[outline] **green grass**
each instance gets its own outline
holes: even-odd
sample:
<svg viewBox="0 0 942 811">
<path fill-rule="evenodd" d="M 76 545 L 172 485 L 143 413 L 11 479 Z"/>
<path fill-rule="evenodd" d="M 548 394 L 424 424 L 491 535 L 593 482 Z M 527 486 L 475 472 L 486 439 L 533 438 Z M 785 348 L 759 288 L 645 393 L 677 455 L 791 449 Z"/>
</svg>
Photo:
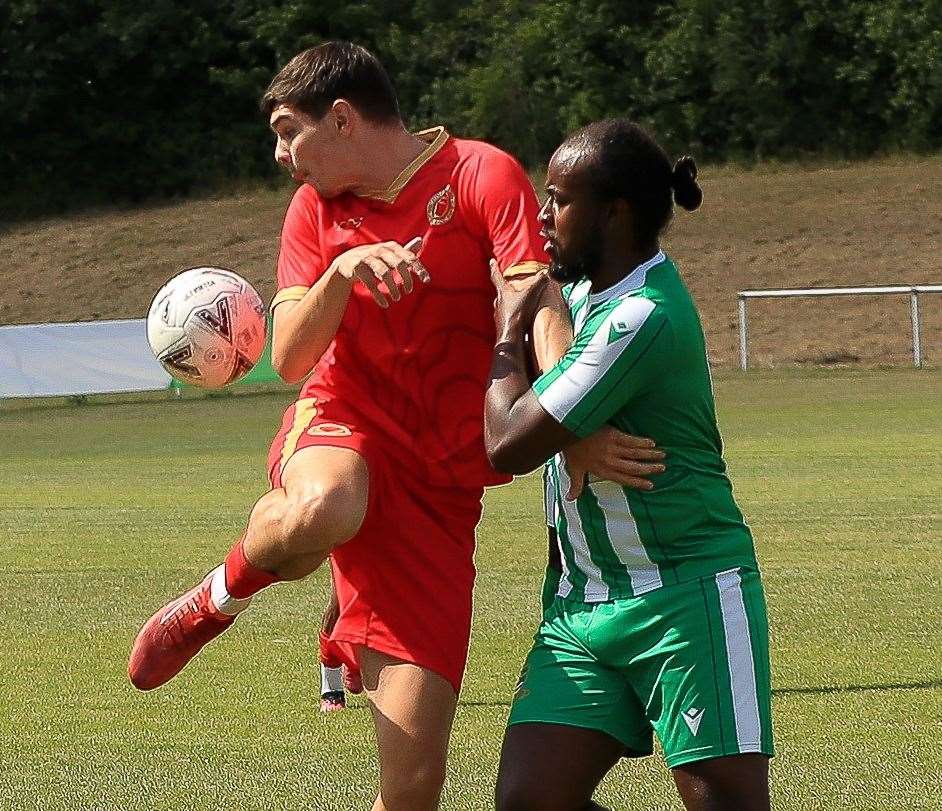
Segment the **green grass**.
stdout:
<svg viewBox="0 0 942 811">
<path fill-rule="evenodd" d="M 316 712 L 315 629 L 323 602 L 324 576 L 270 590 L 236 628 L 174 682 L 153 694 L 137 694 L 125 679 L 126 656 L 137 627 L 163 601 L 190 584 L 225 553 L 255 498 L 265 490 L 264 453 L 288 394 L 0 411 L 0 677 L 4 710 L 0 718 L 0 809 L 338 809 L 367 808 L 374 794 L 375 770 L 368 714 L 360 702 L 341 716 L 322 717 Z M 773 764 L 775 809 L 939 809 L 942 766 L 942 530 L 940 526 L 942 381 L 936 372 L 879 371 L 724 374 L 715 385 L 735 490 L 754 531 L 765 576 L 772 626 L 774 703 L 778 755 Z M 490 492 L 479 536 L 479 575 L 472 651 L 455 728 L 444 809 L 488 809 L 509 695 L 534 626 L 544 546 L 536 476 Z M 679 809 L 661 760 L 620 763 L 599 791 L 600 800 L 617 808 Z"/>
</svg>

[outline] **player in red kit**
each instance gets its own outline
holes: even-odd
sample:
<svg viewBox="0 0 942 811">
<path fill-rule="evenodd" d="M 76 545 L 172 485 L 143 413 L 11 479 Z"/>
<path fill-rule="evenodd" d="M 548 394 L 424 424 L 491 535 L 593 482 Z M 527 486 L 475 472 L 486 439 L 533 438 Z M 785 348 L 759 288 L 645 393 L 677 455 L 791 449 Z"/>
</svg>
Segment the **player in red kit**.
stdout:
<svg viewBox="0 0 942 811">
<path fill-rule="evenodd" d="M 487 259 L 494 255 L 505 273 L 534 272 L 546 262 L 536 221 L 537 201 L 525 173 L 513 159 L 489 145 L 454 139 L 442 128 L 414 135 L 404 129 L 391 85 L 380 64 L 366 50 L 343 43 L 328 43 L 296 56 L 274 79 L 263 103 L 277 137 L 276 157 L 301 184 L 286 213 L 278 269 L 279 290 L 273 302 L 273 365 L 288 382 L 308 378 L 297 402 L 288 410 L 268 458 L 272 489 L 254 506 L 245 532 L 224 560 L 202 583 L 156 613 L 137 636 L 128 668 L 133 684 L 151 690 L 175 676 L 206 643 L 229 627 L 257 591 L 274 582 L 304 578 L 330 555 L 340 611 L 332 638 L 347 665 L 359 668 L 374 715 L 380 762 L 379 810 L 436 808 L 442 784 L 448 740 L 466 655 L 470 627 L 474 537 L 484 485 L 507 481 L 488 465 L 482 437 L 483 398 L 494 338 L 493 299 Z"/>
<path fill-rule="evenodd" d="M 539 206 L 527 176 L 512 158 L 490 145 L 452 138 L 442 127 L 411 135 L 403 125 L 391 83 L 379 62 L 368 51 L 348 43 L 327 43 L 295 56 L 276 76 L 262 100 L 277 139 L 275 156 L 301 185 L 289 205 L 282 232 L 277 293 L 273 301 L 273 366 L 288 383 L 306 379 L 297 402 L 288 409 L 268 456 L 271 490 L 254 505 L 245 531 L 224 559 L 201 583 L 154 614 L 139 633 L 130 655 L 129 676 L 139 689 L 153 689 L 174 677 L 205 644 L 227 629 L 258 591 L 275 582 L 304 578 L 330 557 L 339 615 L 329 638 L 332 655 L 359 673 L 373 713 L 380 764 L 380 792 L 373 809 L 436 809 L 470 634 L 474 537 L 484 486 L 508 481 L 488 464 L 483 441 L 483 401 L 495 336 L 489 258 L 494 256 L 504 276 L 536 273 L 547 263 L 536 217 Z M 568 339 L 568 324 L 550 319 L 540 343 L 560 355 Z"/>
<path fill-rule="evenodd" d="M 301 447 L 325 445 L 352 449 L 368 460 L 376 503 L 360 536 L 332 551 L 332 569 L 341 611 L 330 641 L 371 647 L 420 661 L 445 677 L 458 691 L 470 632 L 471 554 L 483 487 L 509 480 L 493 471 L 482 454 L 481 391 L 487 373 L 494 292 L 486 267 L 491 252 L 505 269 L 533 273 L 545 261 L 537 226 L 526 224 L 538 208 L 524 172 L 509 156 L 485 144 L 453 139 L 441 128 L 417 135 L 427 145 L 390 190 L 324 199 L 310 186 L 301 187 L 290 206 L 283 231 L 276 314 L 283 302 L 302 301 L 333 257 L 359 244 L 374 244 L 384 236 L 404 245 L 421 237 L 421 259 L 433 281 L 381 312 L 366 287 L 355 287 L 333 343 L 303 387 L 298 404 L 288 413 L 269 460 L 272 483 L 278 487 L 284 464 Z M 403 627 L 391 632 L 384 618 L 401 615 Z M 362 565 L 366 546 L 379 565 Z M 316 245 L 308 238 L 312 230 L 320 237 Z M 368 531 L 374 517 L 376 533 Z"/>
</svg>

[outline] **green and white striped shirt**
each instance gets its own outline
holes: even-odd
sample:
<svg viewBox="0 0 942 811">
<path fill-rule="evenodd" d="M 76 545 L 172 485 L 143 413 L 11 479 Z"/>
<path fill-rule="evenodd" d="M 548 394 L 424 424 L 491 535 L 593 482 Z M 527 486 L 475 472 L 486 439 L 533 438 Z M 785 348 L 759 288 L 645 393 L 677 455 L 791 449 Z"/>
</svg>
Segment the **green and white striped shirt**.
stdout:
<svg viewBox="0 0 942 811">
<path fill-rule="evenodd" d="M 588 279 L 564 289 L 576 335 L 568 353 L 533 384 L 541 406 L 553 417 L 582 438 L 609 424 L 630 434 L 651 437 L 666 454 L 667 471 L 653 479 L 654 489 L 646 493 L 604 481 L 591 481 L 574 503 L 564 500 L 570 484 L 562 453 L 547 462 L 547 523 L 556 527 L 563 565 L 558 595 L 575 601 L 594 602 L 640 595 L 658 588 L 737 567 L 757 568 L 751 534 L 734 500 L 724 464 L 703 333 L 696 308 L 673 263 L 661 251 L 609 289 L 592 294 Z"/>
</svg>

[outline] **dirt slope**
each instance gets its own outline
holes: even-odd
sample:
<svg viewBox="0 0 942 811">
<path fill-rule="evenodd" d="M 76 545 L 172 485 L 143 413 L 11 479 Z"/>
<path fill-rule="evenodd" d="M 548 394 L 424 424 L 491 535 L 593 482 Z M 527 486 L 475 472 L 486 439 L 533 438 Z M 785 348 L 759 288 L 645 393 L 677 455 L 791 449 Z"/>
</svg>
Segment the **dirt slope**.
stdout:
<svg viewBox="0 0 942 811">
<path fill-rule="evenodd" d="M 724 366 L 737 364 L 736 292 L 748 288 L 942 283 L 942 157 L 911 157 L 822 168 L 764 167 L 749 171 L 705 167 L 700 174 L 707 201 L 694 215 L 680 211 L 663 244 L 678 263 L 701 309 L 713 363 Z M 277 237 L 289 190 L 264 191 L 139 210 L 106 212 L 29 224 L 0 233 L 0 324 L 142 317 L 156 288 L 179 269 L 198 264 L 216 264 L 234 268 L 255 283 L 264 297 L 273 294 Z M 873 364 L 909 362 L 911 347 L 908 297 L 874 297 L 750 302 L 751 358 L 756 365 L 834 362 Z M 942 361 L 942 294 L 922 297 L 924 352 L 929 363 Z"/>
</svg>

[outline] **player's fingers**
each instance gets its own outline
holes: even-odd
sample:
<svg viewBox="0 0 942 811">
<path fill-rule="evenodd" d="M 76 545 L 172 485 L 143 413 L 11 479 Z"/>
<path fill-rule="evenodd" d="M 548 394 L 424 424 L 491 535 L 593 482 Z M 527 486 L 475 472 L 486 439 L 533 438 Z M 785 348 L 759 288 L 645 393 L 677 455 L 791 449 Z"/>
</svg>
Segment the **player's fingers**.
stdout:
<svg viewBox="0 0 942 811">
<path fill-rule="evenodd" d="M 401 298 L 401 293 L 392 270 L 396 263 L 394 259 L 392 268 L 378 255 L 372 255 L 364 258 L 363 262 L 371 268 L 374 276 L 378 280 L 384 282 L 390 298 L 394 301 L 399 301 Z"/>
<path fill-rule="evenodd" d="M 363 261 L 356 266 L 354 273 L 359 280 L 369 291 L 378 305 L 384 309 L 388 308 L 389 305 L 379 288 L 373 269 L 367 262 Z"/>
<path fill-rule="evenodd" d="M 643 448 L 652 449 L 656 447 L 656 443 L 652 439 L 645 437 L 640 437 L 624 433 L 619 431 L 615 431 L 615 440 L 618 445 L 624 448 Z"/>
<path fill-rule="evenodd" d="M 390 269 L 395 268 L 396 272 L 394 277 L 396 286 L 402 288 L 403 292 L 407 294 L 413 290 L 413 281 L 408 269 L 411 260 L 410 255 L 393 242 L 391 247 L 383 246 L 377 249 L 376 256 L 384 262 Z"/>
<path fill-rule="evenodd" d="M 566 501 L 575 501 L 581 494 L 584 488 L 585 476 L 583 473 L 583 475 L 570 479 L 570 485 L 566 497 Z"/>
<path fill-rule="evenodd" d="M 658 463 L 643 463 L 624 459 L 620 459 L 611 464 L 610 469 L 618 473 L 623 476 L 637 477 L 641 477 L 657 475 L 665 471 L 665 465 Z"/>
<path fill-rule="evenodd" d="M 574 464 L 567 458 L 565 458 L 566 471 L 570 481 L 570 485 L 566 497 L 567 500 L 572 501 L 576 500 L 582 492 L 586 478 L 587 472 L 586 470 Z"/>
<path fill-rule="evenodd" d="M 406 294 L 411 293 L 414 287 L 413 276 L 410 268 L 411 262 L 403 261 L 397 265 L 397 269 L 401 282 L 403 290 Z"/>
<path fill-rule="evenodd" d="M 664 452 L 656 449 L 643 447 L 625 446 L 615 445 L 615 453 L 619 458 L 641 462 L 659 462 L 664 460 L 666 456 Z"/>
<path fill-rule="evenodd" d="M 382 243 L 378 246 L 378 251 L 386 251 L 395 254 L 396 260 L 392 265 L 397 265 L 401 263 L 410 263 L 418 260 L 418 253 L 422 246 L 421 238 L 415 238 L 404 246 L 394 241 Z M 418 246 L 414 250 L 408 246 Z"/>
<path fill-rule="evenodd" d="M 405 268 L 401 263 L 398 267 L 404 279 L 407 272 L 417 277 L 424 283 L 428 283 L 431 279 L 429 272 L 418 257 L 423 245 L 423 237 L 415 237 L 403 246 L 396 243 L 388 243 L 400 258 L 400 261 L 406 263 Z M 411 278 L 408 283 L 411 285 Z"/>
<path fill-rule="evenodd" d="M 633 489 L 645 491 L 650 491 L 654 489 L 654 484 L 648 480 L 641 478 L 629 477 L 618 481 L 619 484 Z"/>
<path fill-rule="evenodd" d="M 431 281 L 431 277 L 425 266 L 417 259 L 409 264 L 409 272 L 418 277 L 422 282 L 427 284 Z"/>
<path fill-rule="evenodd" d="M 608 466 L 600 469 L 596 474 L 596 478 L 632 488 L 647 491 L 653 489 L 654 485 L 648 478 L 636 471 L 632 473 L 621 468 Z"/>
</svg>

